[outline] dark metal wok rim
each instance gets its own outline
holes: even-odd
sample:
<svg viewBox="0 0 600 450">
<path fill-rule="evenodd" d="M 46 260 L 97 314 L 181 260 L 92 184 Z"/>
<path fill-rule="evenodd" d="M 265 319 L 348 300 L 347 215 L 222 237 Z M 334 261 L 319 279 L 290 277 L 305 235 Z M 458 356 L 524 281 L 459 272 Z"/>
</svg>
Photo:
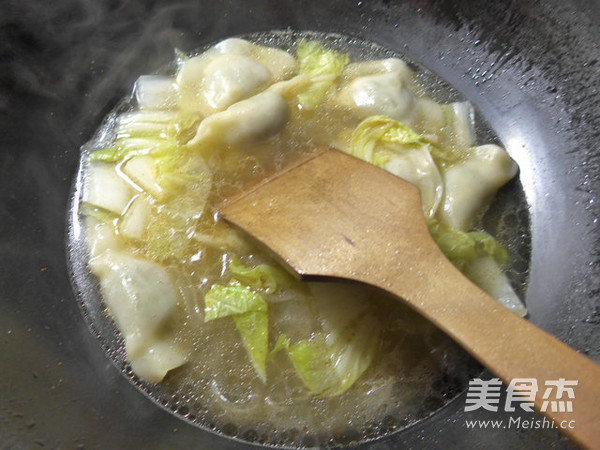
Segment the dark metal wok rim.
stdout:
<svg viewBox="0 0 600 450">
<path fill-rule="evenodd" d="M 49 416 L 47 435 L 56 442 L 86 434 L 95 436 L 95 443 L 120 447 L 133 442 L 156 445 L 246 447 L 236 442 L 199 432 L 168 417 L 124 384 L 118 373 L 104 365 L 103 353 L 87 333 L 76 307 L 56 299 L 71 300 L 61 243 L 69 180 L 77 161 L 77 148 L 86 140 L 102 116 L 122 96 L 138 73 L 150 72 L 165 63 L 173 46 L 191 49 L 208 40 L 265 29 L 286 28 L 332 31 L 364 38 L 403 52 L 449 81 L 480 108 L 524 170 L 521 176 L 531 207 L 533 246 L 531 280 L 527 295 L 532 321 L 597 360 L 600 354 L 598 338 L 599 241 L 597 192 L 600 186 L 598 140 L 600 136 L 599 95 L 593 85 L 599 78 L 600 5 L 596 2 L 522 1 L 488 2 L 483 12 L 479 2 L 388 1 L 358 2 L 336 1 L 326 4 L 273 1 L 259 6 L 246 2 L 242 8 L 233 1 L 216 2 L 189 9 L 183 0 L 158 13 L 158 2 L 98 3 L 79 3 L 68 0 L 48 9 L 30 9 L 10 1 L 0 33 L 0 51 L 2 68 L 0 104 L 3 152 L 1 162 L 3 257 L 2 291 L 10 294 L 0 306 L 0 324 L 15 335 L 27 322 L 40 339 L 19 341 L 28 352 L 16 355 L 12 336 L 0 343 L 7 364 L 0 369 L 0 392 L 10 392 L 7 400 L 36 387 L 16 377 L 8 366 L 25 367 L 41 359 L 54 366 L 57 360 L 65 361 L 64 368 L 49 371 L 68 378 L 73 406 L 59 406 L 57 399 L 38 404 L 30 413 L 56 411 L 73 420 L 91 403 L 111 415 L 111 424 L 129 423 L 136 432 L 120 436 L 94 431 L 103 423 L 87 423 L 85 432 L 68 432 Z M 370 444 L 370 448 L 409 447 L 527 447 L 566 445 L 551 432 L 466 431 L 460 399 L 424 422 L 392 438 Z M 4 411 L 0 415 L 9 426 L 3 432 L 7 442 L 26 443 L 29 434 L 16 426 Z M 139 413 L 135 418 L 114 409 L 119 397 Z M 88 392 L 91 380 L 111 402 L 106 403 Z M 31 188 L 17 174 L 29 173 L 35 184 Z M 73 376 L 74 371 L 84 372 L 86 381 Z M 483 414 L 476 418 L 501 418 Z M 94 65 L 88 60 L 93 48 Z M 144 439 L 135 433 L 144 430 Z M 27 123 L 33 119 L 38 129 Z M 85 66 L 85 73 L 74 69 Z"/>
</svg>

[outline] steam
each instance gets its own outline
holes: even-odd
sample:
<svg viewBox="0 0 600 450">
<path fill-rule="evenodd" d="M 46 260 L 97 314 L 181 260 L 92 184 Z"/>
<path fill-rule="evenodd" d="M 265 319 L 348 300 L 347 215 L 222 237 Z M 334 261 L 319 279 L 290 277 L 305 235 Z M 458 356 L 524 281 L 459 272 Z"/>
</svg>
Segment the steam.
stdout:
<svg viewBox="0 0 600 450">
<path fill-rule="evenodd" d="M 119 99 L 128 93 L 138 75 L 153 72 L 173 60 L 173 49 L 193 50 L 205 41 L 207 36 L 239 33 L 241 28 L 233 21 L 227 18 L 227 6 L 216 2 L 181 1 L 172 3 L 123 1 L 113 2 L 90 0 L 66 0 L 57 2 L 19 1 L 9 0 L 0 17 L 0 88 L 0 114 L 7 114 L 16 107 L 15 103 L 32 96 L 50 102 L 55 114 L 69 119 L 69 130 L 65 130 L 75 143 L 81 144 L 92 132 L 106 112 L 116 105 Z"/>
</svg>

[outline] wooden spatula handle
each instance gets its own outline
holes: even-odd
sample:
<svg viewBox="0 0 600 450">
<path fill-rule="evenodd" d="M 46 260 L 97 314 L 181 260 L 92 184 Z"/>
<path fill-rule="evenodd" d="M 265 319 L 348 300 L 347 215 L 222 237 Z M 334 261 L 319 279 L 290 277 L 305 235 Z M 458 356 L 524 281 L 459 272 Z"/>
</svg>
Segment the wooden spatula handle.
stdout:
<svg viewBox="0 0 600 450">
<path fill-rule="evenodd" d="M 449 334 L 471 354 L 508 385 L 514 380 L 522 379 L 527 384 L 535 383 L 537 390 L 533 401 L 535 409 L 554 422 L 554 426 L 585 448 L 600 449 L 600 367 L 590 360 L 525 320 L 501 306 L 477 287 L 464 281 L 464 277 L 448 262 L 439 264 L 436 271 L 424 275 L 423 282 L 427 284 L 428 300 L 420 304 L 420 312 Z M 407 296 L 406 287 L 392 280 L 380 287 L 400 296 Z M 554 384 L 563 384 L 564 390 Z M 519 407 L 519 403 L 513 403 L 513 407 Z M 388 267 L 393 266 L 394 262 L 390 261 Z"/>
</svg>

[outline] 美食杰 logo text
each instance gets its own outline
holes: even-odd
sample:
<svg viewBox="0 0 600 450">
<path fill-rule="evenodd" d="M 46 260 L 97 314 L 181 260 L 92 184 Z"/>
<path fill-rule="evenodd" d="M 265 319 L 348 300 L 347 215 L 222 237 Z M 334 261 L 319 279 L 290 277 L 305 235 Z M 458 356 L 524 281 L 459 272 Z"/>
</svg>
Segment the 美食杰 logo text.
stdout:
<svg viewBox="0 0 600 450">
<path fill-rule="evenodd" d="M 497 377 L 487 380 L 477 378 L 470 381 L 464 411 L 468 412 L 482 409 L 493 412 L 501 411 L 514 412 L 518 409 L 532 413 L 537 394 L 541 396 L 540 412 L 567 413 L 573 412 L 573 400 L 575 396 L 575 388 L 578 384 L 578 380 L 568 380 L 561 378 L 554 380 L 546 380 L 541 387 L 536 378 L 514 378 L 506 388 L 506 394 L 504 400 L 501 395 L 503 384 Z M 466 428 L 525 429 L 575 429 L 575 420 L 563 419 L 559 421 L 535 416 L 526 419 L 520 416 L 499 420 L 466 420 Z"/>
</svg>

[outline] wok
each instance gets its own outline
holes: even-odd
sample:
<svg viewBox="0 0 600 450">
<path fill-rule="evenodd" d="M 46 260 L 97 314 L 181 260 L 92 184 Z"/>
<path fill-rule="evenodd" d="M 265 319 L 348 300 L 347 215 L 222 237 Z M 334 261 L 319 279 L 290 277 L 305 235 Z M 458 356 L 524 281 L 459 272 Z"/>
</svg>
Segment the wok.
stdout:
<svg viewBox="0 0 600 450">
<path fill-rule="evenodd" d="M 598 81 L 600 73 L 600 1 L 435 1 L 431 0 L 302 2 L 296 1 L 123 1 L 59 0 L 49 3 L 6 0 L 0 6 L 0 296 L 0 447 L 7 448 L 49 447 L 54 448 L 250 448 L 250 444 L 217 435 L 184 422 L 140 393 L 112 364 L 85 323 L 70 284 L 65 253 L 66 210 L 81 145 L 89 139 L 102 118 L 127 93 L 138 75 L 155 71 L 172 59 L 173 47 L 190 50 L 228 36 L 274 29 L 310 30 L 341 33 L 375 42 L 400 52 L 442 77 L 476 105 L 521 168 L 520 179 L 528 206 L 527 219 L 531 225 L 531 253 L 526 297 L 531 321 L 596 361 L 600 360 L 599 215 L 597 191 L 600 187 L 600 126 Z M 481 410 L 465 413 L 465 393 L 430 417 L 385 439 L 363 444 L 364 448 L 572 448 L 572 444 L 552 429 L 466 428 L 465 419 L 507 419 L 510 414 Z"/>
</svg>

